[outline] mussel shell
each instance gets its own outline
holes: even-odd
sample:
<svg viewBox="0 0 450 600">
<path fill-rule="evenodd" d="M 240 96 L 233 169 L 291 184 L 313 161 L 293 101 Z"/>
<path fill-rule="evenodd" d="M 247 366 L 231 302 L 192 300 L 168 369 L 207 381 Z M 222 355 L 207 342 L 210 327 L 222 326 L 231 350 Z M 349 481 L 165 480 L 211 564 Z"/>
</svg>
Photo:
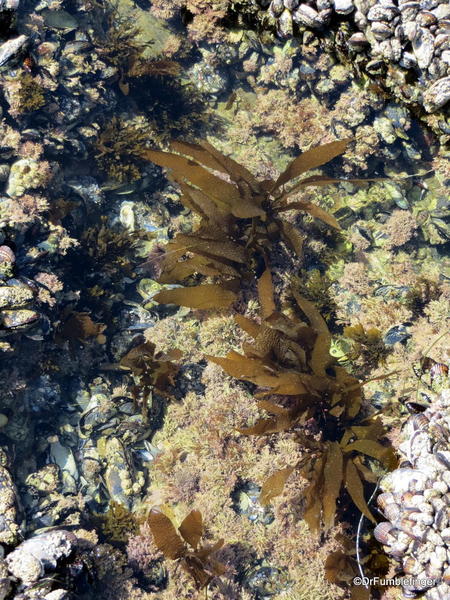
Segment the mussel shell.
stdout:
<svg viewBox="0 0 450 600">
<path fill-rule="evenodd" d="M 424 429 L 428 424 L 429 426 L 429 419 L 422 413 L 418 413 L 420 414 L 415 414 L 410 417 L 408 421 L 411 423 L 414 430 L 420 430 Z"/>
<path fill-rule="evenodd" d="M 0 308 L 11 308 L 23 306 L 32 300 L 35 292 L 26 286 L 6 285 L 4 286 L 0 286 Z"/>
<path fill-rule="evenodd" d="M 447 583 L 450 583 L 450 566 L 449 565 L 444 571 L 442 575 L 442 580 Z"/>
<path fill-rule="evenodd" d="M 395 499 L 392 493 L 388 492 L 383 492 L 385 493 L 380 494 L 377 499 L 377 502 L 382 511 L 384 511 L 386 507 L 390 504 L 395 502 Z"/>
<path fill-rule="evenodd" d="M 275 567 L 263 566 L 250 571 L 245 578 L 245 586 L 255 594 L 257 594 L 257 597 L 266 598 L 280 594 L 286 590 L 291 584 L 286 571 Z"/>
<path fill-rule="evenodd" d="M 428 481 L 428 475 L 425 473 L 416 469 L 406 468 L 401 469 L 397 469 L 384 477 L 382 483 L 382 487 L 394 493 L 404 493 L 410 491 L 415 492 L 424 490 L 426 488 Z"/>
<path fill-rule="evenodd" d="M 437 511 L 434 517 L 434 525 L 438 530 L 442 532 L 447 526 L 448 525 L 448 521 L 447 508 L 445 507 L 446 508 L 442 508 Z"/>
<path fill-rule="evenodd" d="M 284 5 L 283 0 L 272 0 L 271 5 L 270 3 L 269 11 L 272 17 L 277 18 L 282 14 L 285 8 Z"/>
<path fill-rule="evenodd" d="M 416 575 L 421 569 L 422 571 L 422 566 L 416 559 L 411 556 L 407 556 L 403 561 L 403 570 L 405 574 L 412 575 Z"/>
<path fill-rule="evenodd" d="M 0 248 L 0 263 L 8 263 L 12 264 L 15 263 L 15 255 L 11 248 L 9 246 L 5 245 L 1 245 Z"/>
<path fill-rule="evenodd" d="M 383 511 L 384 516 L 389 520 L 389 521 L 394 522 L 400 517 L 402 511 L 401 510 L 400 506 L 394 503 L 391 503 L 387 505 Z"/>
<path fill-rule="evenodd" d="M 0 325 L 5 329 L 15 330 L 30 326 L 39 320 L 40 316 L 36 311 L 28 309 L 19 309 L 17 310 L 2 310 L 0 313 Z"/>
<path fill-rule="evenodd" d="M 446 469 L 450 470 L 450 452 L 446 451 L 436 451 L 434 454 L 435 458 L 443 465 L 447 468 Z"/>
</svg>

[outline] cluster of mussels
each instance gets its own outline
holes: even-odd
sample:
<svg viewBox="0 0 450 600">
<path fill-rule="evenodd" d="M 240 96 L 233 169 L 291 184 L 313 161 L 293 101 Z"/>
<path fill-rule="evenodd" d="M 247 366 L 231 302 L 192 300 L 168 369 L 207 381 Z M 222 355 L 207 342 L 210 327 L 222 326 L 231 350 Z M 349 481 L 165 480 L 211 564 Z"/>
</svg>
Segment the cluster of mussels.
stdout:
<svg viewBox="0 0 450 600">
<path fill-rule="evenodd" d="M 12 277 L 15 261 L 15 257 L 14 253 L 10 247 L 3 244 L 0 248 L 0 321 L 2 329 L 8 334 L 14 331 L 21 330 L 28 328 L 39 321 L 40 317 L 39 313 L 35 310 L 33 304 L 36 294 L 36 283 L 24 278 L 20 278 Z"/>
<path fill-rule="evenodd" d="M 449 448 L 450 432 L 450 389 L 447 385 L 423 412 L 412 415 L 406 422 L 402 431 L 402 442 L 399 447 L 403 460 L 398 468 L 384 477 L 381 482 L 382 493 L 377 497 L 377 503 L 387 520 L 377 525 L 374 532 L 376 539 L 383 544 L 387 553 L 398 561 L 405 576 L 403 587 L 404 598 L 414 598 L 424 593 L 427 600 L 442 600 L 450 596 L 450 452 Z"/>
<path fill-rule="evenodd" d="M 420 83 L 414 98 L 409 100 L 422 104 L 427 112 L 432 113 L 443 107 L 450 99 L 450 5 L 444 0 L 401 0 L 397 2 L 388 0 L 317 0 L 305 2 L 298 0 L 273 0 L 269 3 L 264 0 L 260 0 L 260 4 L 268 10 L 271 18 L 275 19 L 279 33 L 286 38 L 293 34 L 294 24 L 311 29 L 320 30 L 329 25 L 334 14 L 340 17 L 347 14 L 356 31 L 347 39 L 348 50 L 355 54 L 368 53 L 370 60 L 366 66 L 367 71 L 374 74 L 381 73 L 385 63 L 395 65 L 414 76 Z"/>
<path fill-rule="evenodd" d="M 135 280 L 126 276 L 128 261 L 140 261 L 134 254 L 134 219 L 126 220 L 122 204 L 127 208 L 134 186 L 123 186 L 128 204 L 123 199 L 120 180 L 105 180 L 92 156 L 105 122 L 123 95 L 117 84 L 119 70 L 114 61 L 125 30 L 115 37 L 107 25 L 116 15 L 108 3 L 96 2 L 93 8 L 83 1 L 25 6 L 17 0 L 0 0 L 0 378 L 2 390 L 0 396 L 0 598 L 61 600 L 70 596 L 72 584 L 81 599 L 83 591 L 76 574 L 86 572 L 77 554 L 89 545 L 89 560 L 99 566 L 99 543 L 93 528 L 90 540 L 81 542 L 82 532 L 73 533 L 74 526 L 115 502 L 126 508 L 140 495 L 146 470 L 142 463 L 153 458 L 143 442 L 150 428 L 127 389 L 122 372 L 88 384 L 97 365 L 110 359 L 119 360 L 150 320 L 149 313 L 140 311 L 140 306 L 123 307 L 123 292 L 134 293 Z M 93 321 L 102 319 L 103 311 L 118 316 L 108 320 L 112 336 L 97 336 L 106 326 Z M 112 548 L 105 543 L 105 560 L 110 560 Z M 126 568 L 126 558 L 117 567 L 121 574 Z M 111 380 L 120 390 L 113 398 Z M 102 201 L 114 197 L 105 210 Z M 53 531 L 35 532 L 50 526 Z M 129 568 L 123 578 L 130 580 Z M 56 570 L 60 578 L 53 582 Z"/>
</svg>

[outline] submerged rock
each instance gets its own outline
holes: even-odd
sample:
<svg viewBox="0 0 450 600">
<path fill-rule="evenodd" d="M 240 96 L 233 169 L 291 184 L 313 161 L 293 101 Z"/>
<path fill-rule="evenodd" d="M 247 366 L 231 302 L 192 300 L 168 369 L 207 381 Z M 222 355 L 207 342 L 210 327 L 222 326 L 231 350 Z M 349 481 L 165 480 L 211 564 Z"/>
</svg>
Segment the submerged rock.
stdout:
<svg viewBox="0 0 450 600">
<path fill-rule="evenodd" d="M 76 536 L 71 532 L 64 530 L 49 531 L 26 540 L 19 545 L 14 551 L 7 555 L 6 562 L 9 572 L 15 577 L 21 580 L 26 584 L 30 584 L 39 580 L 46 570 L 50 570 L 55 568 L 59 559 L 68 557 L 73 550 L 76 540 Z"/>
<path fill-rule="evenodd" d="M 334 5 L 335 9 L 338 14 L 343 14 L 345 15 L 350 13 L 354 10 L 355 6 L 354 5 L 353 0 L 334 0 Z"/>
<path fill-rule="evenodd" d="M 19 527 L 17 521 L 17 506 L 16 489 L 11 475 L 8 468 L 8 459 L 4 450 L 0 447 L 0 543 L 7 544 L 15 544 L 19 533 Z"/>
</svg>

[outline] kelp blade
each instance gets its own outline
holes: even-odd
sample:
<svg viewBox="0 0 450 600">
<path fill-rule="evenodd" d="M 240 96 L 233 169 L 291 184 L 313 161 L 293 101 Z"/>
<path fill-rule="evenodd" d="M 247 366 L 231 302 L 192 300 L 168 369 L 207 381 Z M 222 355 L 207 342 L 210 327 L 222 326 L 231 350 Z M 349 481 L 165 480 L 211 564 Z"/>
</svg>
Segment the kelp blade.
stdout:
<svg viewBox="0 0 450 600">
<path fill-rule="evenodd" d="M 195 309 L 225 309 L 230 307 L 236 299 L 236 294 L 230 290 L 226 289 L 222 286 L 214 284 L 205 284 L 197 286 L 181 288 L 176 288 L 168 290 L 163 290 L 157 293 L 153 298 L 156 302 L 164 304 L 173 304 Z"/>
<path fill-rule="evenodd" d="M 147 519 L 149 525 L 156 545 L 166 558 L 174 560 L 180 558 L 186 554 L 186 548 L 170 519 L 160 511 L 156 509 L 152 509 Z"/>
<path fill-rule="evenodd" d="M 266 479 L 261 489 L 259 501 L 262 506 L 265 506 L 270 503 L 272 499 L 280 495 L 283 491 L 287 480 L 293 471 L 295 467 L 288 467 L 276 472 Z"/>
<path fill-rule="evenodd" d="M 255 178 L 251 172 L 247 170 L 244 166 L 238 163 L 228 156 L 226 156 L 221 153 L 209 143 L 205 141 L 201 141 L 201 146 L 207 151 L 218 161 L 236 183 L 243 179 L 252 189 L 256 194 L 261 193 L 261 189 L 260 182 Z"/>
<path fill-rule="evenodd" d="M 151 161 L 158 165 L 172 170 L 175 180 L 182 182 L 190 183 L 197 187 L 222 208 L 225 204 L 230 212 L 235 216 L 241 218 L 250 218 L 259 216 L 265 218 L 266 214 L 263 209 L 248 198 L 243 196 L 235 185 L 224 180 L 212 174 L 195 161 L 176 154 L 153 150 L 146 150 L 142 152 L 142 157 Z"/>
<path fill-rule="evenodd" d="M 320 208 L 319 206 L 311 202 L 307 201 L 297 201 L 285 205 L 278 209 L 277 212 L 282 212 L 290 210 L 300 210 L 304 211 L 308 213 L 312 216 L 322 221 L 328 225 L 336 229 L 340 230 L 341 228 L 336 218 L 329 213 Z"/>
<path fill-rule="evenodd" d="M 274 290 L 273 286 L 272 277 L 269 269 L 267 267 L 261 276 L 258 281 L 258 293 L 260 301 L 261 307 L 261 315 L 263 319 L 269 317 L 276 309 L 274 297 Z"/>
<path fill-rule="evenodd" d="M 237 188 L 233 185 L 214 175 L 205 169 L 196 162 L 179 155 L 161 151 L 153 150 L 145 150 L 142 155 L 143 157 L 158 165 L 172 170 L 176 176 L 195 185 L 212 198 L 217 198 L 221 201 L 231 205 L 239 200 L 239 196 Z"/>
<path fill-rule="evenodd" d="M 226 174 L 227 170 L 223 166 L 213 155 L 198 144 L 180 141 L 179 140 L 170 142 L 170 146 L 174 151 L 194 159 L 199 163 L 213 170 Z"/>
<path fill-rule="evenodd" d="M 286 183 L 309 170 L 314 169 L 325 164 L 337 156 L 343 153 L 353 138 L 347 138 L 318 146 L 300 154 L 297 158 L 293 160 L 287 168 L 279 177 L 274 186 L 275 190 Z"/>
<path fill-rule="evenodd" d="M 349 459 L 346 464 L 345 473 L 345 485 L 353 501 L 362 514 L 374 523 L 376 523 L 376 520 L 371 513 L 368 507 L 365 499 L 363 486 L 357 470 L 351 459 Z"/>
<path fill-rule="evenodd" d="M 323 515 L 324 527 L 327 532 L 334 524 L 336 508 L 336 500 L 339 495 L 343 479 L 343 458 L 341 448 L 337 442 L 329 442 L 326 461 L 324 469 L 324 487 L 323 510 Z"/>
<path fill-rule="evenodd" d="M 325 321 L 312 302 L 303 297 L 294 290 L 292 290 L 295 299 L 300 308 L 305 314 L 318 335 L 315 342 L 311 358 L 311 364 L 314 374 L 321 376 L 326 376 L 325 369 L 332 363 L 332 358 L 329 353 L 329 349 L 331 344 L 331 335 Z"/>
<path fill-rule="evenodd" d="M 192 548 L 196 549 L 199 543 L 203 533 L 203 527 L 202 516 L 199 510 L 192 510 L 184 519 L 179 528 L 179 531 L 184 540 L 190 544 Z"/>
</svg>

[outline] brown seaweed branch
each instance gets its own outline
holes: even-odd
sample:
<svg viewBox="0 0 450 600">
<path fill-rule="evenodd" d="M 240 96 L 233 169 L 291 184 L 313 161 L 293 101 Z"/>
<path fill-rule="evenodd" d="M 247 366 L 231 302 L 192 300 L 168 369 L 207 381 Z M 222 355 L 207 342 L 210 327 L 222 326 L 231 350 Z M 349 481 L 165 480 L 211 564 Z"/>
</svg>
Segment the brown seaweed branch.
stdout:
<svg viewBox="0 0 450 600">
<path fill-rule="evenodd" d="M 333 360 L 329 353 L 331 335 L 325 322 L 313 304 L 292 290 L 299 312 L 288 316 L 274 309 L 274 291 L 267 275 L 265 286 L 260 286 L 261 324 L 237 314 L 235 320 L 255 342 L 243 344 L 243 354 L 232 351 L 225 357 L 205 357 L 223 368 L 227 374 L 258 386 L 258 407 L 271 416 L 259 418 L 253 425 L 237 430 L 244 435 L 268 435 L 290 430 L 304 449 L 304 456 L 298 464 L 281 469 L 270 476 L 262 486 L 260 502 L 265 505 L 282 493 L 287 479 L 295 471 L 310 482 L 305 492 L 305 520 L 313 531 L 319 531 L 321 524 L 326 532 L 334 525 L 337 499 L 345 489 L 358 509 L 371 520 L 375 521 L 364 498 L 363 481 L 374 482 L 373 472 L 365 465 L 364 455 L 376 459 L 387 469 L 395 468 L 395 459 L 392 449 L 379 442 L 386 434 L 380 420 L 376 418 L 361 419 L 362 387 L 360 382 L 341 367 L 331 365 Z M 308 435 L 307 425 L 313 423 L 318 426 L 321 435 Z M 279 396 L 283 404 L 265 398 L 269 396 Z M 309 322 L 304 322 L 300 316 L 300 311 Z"/>
<path fill-rule="evenodd" d="M 185 517 L 177 531 L 171 520 L 157 508 L 153 508 L 147 519 L 156 545 L 166 558 L 177 561 L 181 568 L 192 577 L 198 590 L 206 588 L 213 579 L 225 574 L 225 566 L 214 558 L 214 554 L 223 546 L 224 540 L 219 540 L 212 545 L 200 543 L 204 533 L 203 521 L 200 511 L 194 509 Z"/>
<path fill-rule="evenodd" d="M 303 236 L 295 227 L 281 216 L 284 211 L 299 210 L 307 213 L 335 229 L 341 229 L 336 219 L 317 205 L 307 201 L 287 202 L 288 197 L 300 187 L 333 183 L 340 180 L 317 176 L 305 178 L 294 184 L 298 178 L 308 171 L 323 165 L 344 152 L 351 139 L 346 139 L 323 145 L 303 153 L 292 162 L 276 181 L 259 181 L 244 167 L 221 153 L 205 141 L 195 144 L 172 141 L 171 148 L 174 152 L 143 150 L 142 157 L 168 169 L 168 176 L 179 185 L 182 193 L 181 200 L 184 206 L 200 216 L 200 224 L 191 234 L 180 233 L 166 245 L 166 255 L 162 258 L 160 283 L 186 283 L 189 287 L 162 291 L 153 298 L 158 302 L 178 304 L 194 308 L 228 308 L 237 296 L 233 290 L 244 275 L 255 275 L 254 267 L 260 256 L 268 266 L 268 250 L 274 240 L 281 240 L 298 256 L 302 255 Z M 214 283 L 192 285 L 193 277 L 198 275 L 213 279 Z M 286 185 L 295 184 L 286 190 Z"/>
</svg>

